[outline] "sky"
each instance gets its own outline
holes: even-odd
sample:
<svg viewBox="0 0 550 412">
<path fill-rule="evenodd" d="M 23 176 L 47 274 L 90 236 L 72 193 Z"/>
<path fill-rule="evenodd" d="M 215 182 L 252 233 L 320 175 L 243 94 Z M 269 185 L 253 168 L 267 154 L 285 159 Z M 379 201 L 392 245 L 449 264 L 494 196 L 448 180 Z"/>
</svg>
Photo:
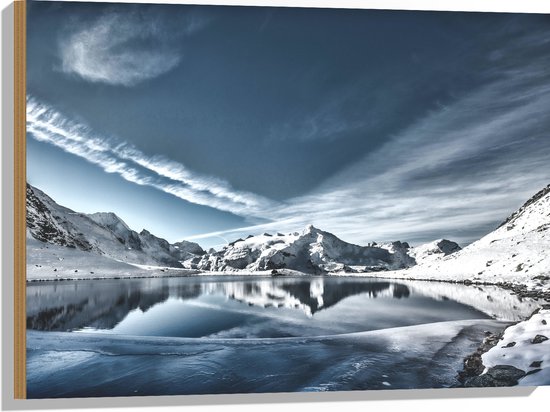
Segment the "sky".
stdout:
<svg viewBox="0 0 550 412">
<path fill-rule="evenodd" d="M 218 247 L 247 234 L 300 231 L 310 223 L 355 244 L 396 240 L 417 244 L 444 237 L 466 245 L 492 230 L 537 191 L 550 183 L 550 15 L 249 7 L 30 1 L 27 7 L 27 180 L 59 203 L 79 212 L 115 211 L 134 231 L 145 229 L 170 241 L 193 240 L 205 247 Z"/>
</svg>

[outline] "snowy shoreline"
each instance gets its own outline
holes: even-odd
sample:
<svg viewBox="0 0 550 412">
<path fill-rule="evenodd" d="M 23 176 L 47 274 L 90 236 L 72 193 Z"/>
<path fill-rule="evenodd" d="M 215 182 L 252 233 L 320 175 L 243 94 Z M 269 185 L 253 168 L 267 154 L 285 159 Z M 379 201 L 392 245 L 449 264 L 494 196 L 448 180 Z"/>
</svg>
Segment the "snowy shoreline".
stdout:
<svg viewBox="0 0 550 412">
<path fill-rule="evenodd" d="M 488 387 L 521 385 L 522 386 L 538 386 L 550 384 L 550 342 L 547 336 L 549 334 L 550 312 L 548 304 L 538 309 L 526 320 L 510 325 L 498 334 L 488 333 L 486 337 L 476 351 L 465 357 L 463 362 L 464 368 L 458 373 L 458 379 L 461 383 L 459 387 Z"/>
<path fill-rule="evenodd" d="M 195 269 L 185 269 L 165 267 L 152 267 L 148 268 L 136 266 L 135 271 L 111 273 L 99 276 L 93 271 L 85 274 L 77 272 L 63 275 L 41 275 L 27 266 L 27 283 L 57 281 L 97 280 L 116 279 L 130 279 L 184 277 L 200 276 L 243 277 L 253 276 L 270 278 L 285 277 L 347 277 L 370 278 L 411 281 L 458 284 L 469 286 L 494 286 L 509 290 L 521 297 L 540 299 L 550 302 L 550 289 L 535 286 L 530 288 L 523 283 L 513 282 L 507 282 L 501 279 L 495 282 L 483 280 L 453 279 L 426 277 L 411 274 L 409 269 L 393 271 L 361 272 L 339 272 L 316 275 L 289 269 L 279 269 L 275 275 L 272 271 L 250 271 L 246 270 L 218 271 L 207 271 Z"/>
</svg>

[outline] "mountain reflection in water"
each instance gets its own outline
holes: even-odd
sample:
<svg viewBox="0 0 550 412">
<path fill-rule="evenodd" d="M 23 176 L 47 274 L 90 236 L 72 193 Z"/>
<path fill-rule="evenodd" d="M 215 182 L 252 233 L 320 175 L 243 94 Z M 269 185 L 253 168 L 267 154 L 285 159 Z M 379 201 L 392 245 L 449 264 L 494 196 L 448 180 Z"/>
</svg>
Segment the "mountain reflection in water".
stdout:
<svg viewBox="0 0 550 412">
<path fill-rule="evenodd" d="M 218 279 L 190 279 L 186 278 L 74 281 L 44 284 L 29 284 L 27 288 L 27 328 L 36 330 L 63 331 L 79 329 L 86 327 L 100 329 L 112 329 L 118 324 L 132 311 L 138 309 L 143 312 L 160 303 L 165 302 L 170 298 L 185 300 L 192 300 L 204 295 L 220 295 L 239 302 L 258 307 L 292 308 L 300 310 L 309 316 L 335 305 L 342 300 L 348 297 L 361 294 L 369 298 L 376 298 L 380 296 L 398 298 L 407 298 L 411 293 L 406 285 L 385 281 L 315 278 L 302 279 L 290 278 Z"/>
</svg>

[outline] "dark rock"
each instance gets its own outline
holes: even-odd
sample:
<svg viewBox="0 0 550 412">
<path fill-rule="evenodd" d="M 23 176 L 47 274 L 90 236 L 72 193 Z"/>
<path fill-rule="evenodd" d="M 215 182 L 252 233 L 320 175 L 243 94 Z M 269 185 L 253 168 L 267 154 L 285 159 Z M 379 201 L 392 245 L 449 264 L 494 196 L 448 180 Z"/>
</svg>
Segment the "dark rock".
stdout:
<svg viewBox="0 0 550 412">
<path fill-rule="evenodd" d="M 463 370 L 458 373 L 457 379 L 464 387 L 470 379 L 479 375 L 484 371 L 485 367 L 482 362 L 481 355 L 498 344 L 502 337 L 502 333 L 495 334 L 489 331 L 484 331 L 485 337 L 480 345 L 474 353 L 464 358 L 463 365 Z M 483 385 L 496 386 L 489 383 L 494 378 L 487 379 L 487 377 L 483 377 L 478 382 L 477 378 L 469 383 L 470 386 L 478 386 Z"/>
<path fill-rule="evenodd" d="M 543 361 L 533 361 L 529 366 L 529 367 L 534 368 L 539 368 L 541 365 Z"/>
<path fill-rule="evenodd" d="M 532 314 L 528 317 L 532 317 L 540 312 L 541 308 L 540 307 L 536 309 L 531 313 Z"/>
<path fill-rule="evenodd" d="M 517 385 L 519 379 L 527 375 L 525 372 L 510 365 L 498 365 L 491 368 L 485 374 L 472 377 L 468 379 L 464 382 L 464 387 L 501 387 Z"/>
<path fill-rule="evenodd" d="M 514 347 L 516 344 L 516 342 L 509 342 L 509 343 L 501 347 L 503 348 L 507 348 Z"/>
<path fill-rule="evenodd" d="M 498 386 L 496 380 L 490 376 L 486 374 L 483 375 L 475 376 L 466 380 L 464 383 L 464 387 L 494 387 Z"/>
<path fill-rule="evenodd" d="M 509 383 L 510 384 L 505 386 L 515 385 L 519 379 L 525 376 L 525 371 L 521 370 L 510 365 L 498 365 L 491 368 L 487 371 L 487 375 L 491 376 L 493 378 L 498 381 Z"/>
<path fill-rule="evenodd" d="M 464 383 L 464 388 L 488 388 L 500 386 L 513 386 L 517 384 L 517 382 L 509 384 L 507 382 L 499 380 L 494 378 L 488 374 L 476 376 L 465 381 Z"/>
<path fill-rule="evenodd" d="M 528 375 L 531 375 L 539 372 L 543 369 L 538 368 L 536 369 L 531 370 L 526 373 L 526 377 Z"/>
<path fill-rule="evenodd" d="M 544 325 L 548 324 L 546 323 L 548 322 L 544 319 L 540 322 Z"/>
<path fill-rule="evenodd" d="M 484 370 L 484 366 L 481 359 L 481 354 L 475 353 L 464 360 L 464 371 L 466 376 L 473 376 L 481 374 Z"/>
<path fill-rule="evenodd" d="M 546 336 L 538 334 L 538 335 L 535 336 L 531 342 L 531 343 L 536 344 L 538 344 L 548 340 L 548 338 Z"/>
</svg>

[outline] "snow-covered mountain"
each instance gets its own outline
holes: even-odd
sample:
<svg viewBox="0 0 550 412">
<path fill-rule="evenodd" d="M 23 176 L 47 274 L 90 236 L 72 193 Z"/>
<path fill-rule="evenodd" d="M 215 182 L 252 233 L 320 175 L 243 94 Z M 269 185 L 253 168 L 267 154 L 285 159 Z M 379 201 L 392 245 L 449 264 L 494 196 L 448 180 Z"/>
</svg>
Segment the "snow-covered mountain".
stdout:
<svg viewBox="0 0 550 412">
<path fill-rule="evenodd" d="M 86 266 L 93 267 L 94 260 L 103 262 L 106 258 L 114 261 L 140 265 L 163 266 L 182 268 L 182 261 L 205 253 L 198 244 L 190 242 L 179 242 L 173 245 L 167 241 L 157 237 L 145 230 L 139 233 L 130 229 L 127 224 L 114 213 L 97 213 L 89 214 L 79 213 L 58 204 L 39 189 L 27 184 L 26 210 L 27 216 L 27 236 L 29 240 L 28 259 L 36 267 L 41 267 L 41 262 L 35 261 L 40 255 L 45 262 L 51 261 L 43 244 L 52 246 L 48 249 L 52 254 L 55 249 L 59 261 L 76 259 L 80 262 L 89 254 L 91 264 Z"/>
<path fill-rule="evenodd" d="M 485 282 L 494 283 L 507 282 L 517 285 L 522 285 L 530 289 L 550 289 L 550 184 L 536 194 L 508 218 L 494 231 L 459 251 L 450 255 L 422 261 L 416 266 L 406 271 L 404 276 L 412 278 L 433 279 L 450 279 L 460 281 Z"/>
<path fill-rule="evenodd" d="M 334 235 L 309 225 L 303 231 L 286 234 L 277 233 L 273 235 L 266 233 L 256 236 L 250 236 L 245 239 L 239 239 L 229 244 L 220 251 L 204 255 L 196 265 L 197 269 L 216 271 L 257 271 L 289 269 L 311 274 L 319 274 L 348 271 L 359 271 L 368 272 L 406 268 L 415 264 L 415 260 L 408 255 L 409 245 L 401 242 L 395 242 L 384 245 L 359 246 L 345 242 Z"/>
<path fill-rule="evenodd" d="M 126 273 L 133 270 L 128 264 L 144 269 L 163 267 L 222 272 L 246 272 L 290 270 L 308 274 L 321 274 L 351 272 L 373 272 L 404 269 L 425 261 L 448 255 L 460 249 L 456 243 L 444 239 L 414 248 L 401 241 L 380 244 L 374 243 L 363 246 L 348 243 L 328 232 L 309 226 L 300 232 L 257 235 L 235 240 L 219 251 L 211 250 L 208 254 L 196 243 L 184 241 L 171 244 L 164 239 L 155 236 L 145 229 L 139 233 L 129 228 L 127 224 L 115 214 L 102 212 L 90 214 L 79 213 L 58 204 L 45 193 L 27 184 L 27 200 L 28 274 L 32 278 L 52 278 L 51 271 L 56 271 L 55 277 L 65 278 L 81 269 L 88 270 L 95 275 L 94 268 L 101 271 L 103 277 L 119 276 L 118 271 Z"/>
<path fill-rule="evenodd" d="M 414 258 L 417 264 L 424 264 L 430 261 L 433 261 L 461 250 L 460 246 L 456 243 L 445 239 L 440 239 L 409 249 L 409 255 Z"/>
</svg>

